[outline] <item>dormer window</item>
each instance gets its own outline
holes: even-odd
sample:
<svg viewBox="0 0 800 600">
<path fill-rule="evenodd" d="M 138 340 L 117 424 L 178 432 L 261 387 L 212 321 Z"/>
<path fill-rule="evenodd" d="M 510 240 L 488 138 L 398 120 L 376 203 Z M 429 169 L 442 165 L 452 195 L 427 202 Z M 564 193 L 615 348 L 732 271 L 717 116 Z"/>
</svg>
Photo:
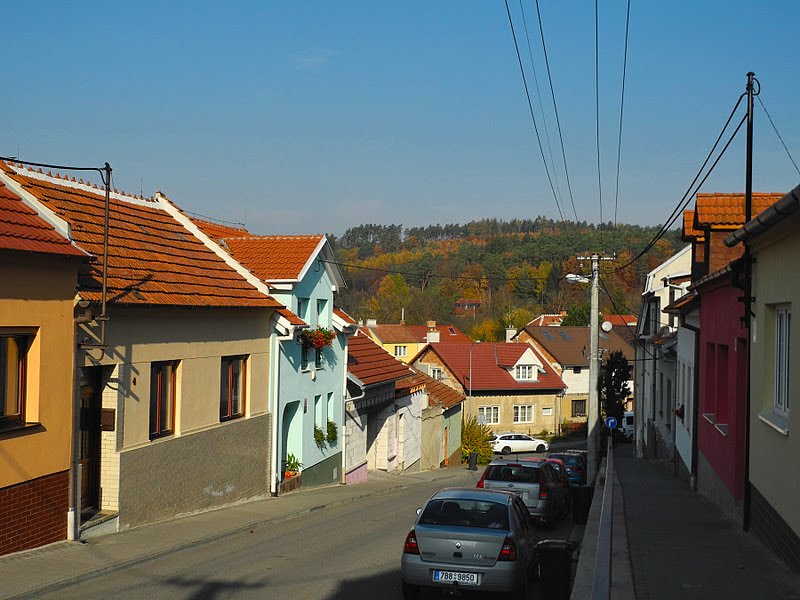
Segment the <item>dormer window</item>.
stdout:
<svg viewBox="0 0 800 600">
<path fill-rule="evenodd" d="M 519 381 L 525 381 L 534 380 L 534 374 L 535 370 L 533 365 L 517 365 L 515 373 L 515 379 Z"/>
</svg>

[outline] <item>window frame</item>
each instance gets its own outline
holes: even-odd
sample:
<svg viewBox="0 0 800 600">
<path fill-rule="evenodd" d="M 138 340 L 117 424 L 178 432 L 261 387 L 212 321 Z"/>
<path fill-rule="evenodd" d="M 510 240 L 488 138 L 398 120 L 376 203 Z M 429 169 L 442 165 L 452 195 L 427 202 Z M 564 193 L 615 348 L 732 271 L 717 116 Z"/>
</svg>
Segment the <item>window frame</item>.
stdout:
<svg viewBox="0 0 800 600">
<path fill-rule="evenodd" d="M 791 380 L 791 305 L 783 304 L 775 307 L 774 322 L 774 346 L 773 409 L 778 415 L 788 418 L 790 414 L 790 401 L 789 388 Z"/>
<path fill-rule="evenodd" d="M 535 406 L 532 404 L 515 404 L 513 407 L 513 413 L 512 422 L 516 424 L 535 423 Z M 520 416 L 523 411 L 524 408 L 524 412 L 527 413 L 527 417 L 523 420 Z"/>
<path fill-rule="evenodd" d="M 515 379 L 518 381 L 535 381 L 534 372 L 534 365 L 528 364 L 520 364 L 515 366 Z"/>
<path fill-rule="evenodd" d="M 16 364 L 14 370 L 16 382 L 16 399 L 14 403 L 14 411 L 7 414 L 0 414 L 0 429 L 13 428 L 23 426 L 26 422 L 26 413 L 28 398 L 27 388 L 28 374 L 28 354 L 33 344 L 35 337 L 35 333 L 20 332 L 18 331 L 0 334 L 0 340 L 15 339 L 17 348 Z M 9 405 L 6 396 L 6 389 L 4 384 L 0 390 L 0 404 L 4 412 Z M 0 368 L 6 369 L 6 357 L 0 348 Z"/>
<path fill-rule="evenodd" d="M 247 375 L 247 368 L 249 355 L 234 355 L 221 357 L 220 403 L 220 422 L 223 422 L 239 418 L 244 417 L 246 413 L 247 387 L 248 380 Z M 240 362 L 240 381 L 235 382 L 241 384 L 241 388 L 239 391 L 239 410 L 235 414 L 233 411 L 233 398 L 234 394 L 233 375 L 233 367 L 236 362 Z M 226 388 L 223 377 L 227 373 L 227 412 L 223 414 L 223 394 Z"/>
<path fill-rule="evenodd" d="M 179 364 L 179 360 L 171 360 L 167 361 L 155 361 L 151 362 L 150 374 L 150 396 L 149 401 L 150 411 L 149 438 L 153 440 L 174 434 L 175 430 L 175 415 L 177 391 L 177 372 Z M 157 370 L 157 378 L 160 383 L 163 379 L 163 375 L 164 369 L 169 369 L 171 398 L 169 400 L 169 427 L 163 427 L 161 421 L 163 402 L 162 394 L 163 390 L 162 383 L 154 384 L 154 374 Z M 157 398 L 154 406 L 153 391 L 157 384 Z M 155 407 L 156 423 L 155 429 L 153 426 L 153 413 Z"/>
<path fill-rule="evenodd" d="M 407 345 L 395 345 L 394 350 L 394 356 L 397 358 L 402 358 L 407 356 L 407 352 L 408 348 Z"/>
<path fill-rule="evenodd" d="M 443 369 L 440 367 L 431 367 L 431 370 L 430 377 L 437 381 L 441 381 L 443 376 Z"/>
<path fill-rule="evenodd" d="M 483 412 L 484 418 L 484 424 L 489 425 L 499 424 L 500 420 L 500 405 L 482 405 L 478 407 L 478 418 Z M 491 420 L 487 419 L 487 408 L 492 413 L 495 418 Z"/>
<path fill-rule="evenodd" d="M 574 418 L 586 417 L 587 399 L 583 398 L 576 399 L 572 399 L 571 404 L 571 417 Z M 579 402 L 583 403 L 583 412 L 575 412 L 575 404 Z"/>
</svg>

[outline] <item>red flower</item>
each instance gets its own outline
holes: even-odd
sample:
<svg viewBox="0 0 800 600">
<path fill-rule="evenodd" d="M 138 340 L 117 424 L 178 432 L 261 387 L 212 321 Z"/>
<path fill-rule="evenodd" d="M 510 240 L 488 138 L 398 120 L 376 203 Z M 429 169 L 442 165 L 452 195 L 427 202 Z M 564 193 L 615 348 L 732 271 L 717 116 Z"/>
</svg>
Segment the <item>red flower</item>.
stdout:
<svg viewBox="0 0 800 600">
<path fill-rule="evenodd" d="M 326 346 L 331 346 L 336 336 L 335 332 L 324 327 L 317 327 L 319 328 L 302 331 L 301 336 L 303 343 L 316 349 L 320 349 Z"/>
</svg>

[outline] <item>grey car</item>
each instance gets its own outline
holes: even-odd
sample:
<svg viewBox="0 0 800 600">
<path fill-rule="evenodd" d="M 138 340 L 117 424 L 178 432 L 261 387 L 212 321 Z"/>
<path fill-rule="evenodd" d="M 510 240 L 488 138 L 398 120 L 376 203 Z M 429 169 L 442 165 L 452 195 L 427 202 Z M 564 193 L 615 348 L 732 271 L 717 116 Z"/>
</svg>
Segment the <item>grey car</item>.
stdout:
<svg viewBox="0 0 800 600">
<path fill-rule="evenodd" d="M 521 599 L 527 596 L 529 579 L 535 571 L 536 562 L 534 522 L 518 496 L 507 492 L 474 488 L 448 488 L 435 493 L 418 512 L 414 525 L 406 537 L 401 562 L 403 596 L 406 600 L 419 597 L 422 588 L 459 589 L 492 593 L 507 592 Z"/>
</svg>

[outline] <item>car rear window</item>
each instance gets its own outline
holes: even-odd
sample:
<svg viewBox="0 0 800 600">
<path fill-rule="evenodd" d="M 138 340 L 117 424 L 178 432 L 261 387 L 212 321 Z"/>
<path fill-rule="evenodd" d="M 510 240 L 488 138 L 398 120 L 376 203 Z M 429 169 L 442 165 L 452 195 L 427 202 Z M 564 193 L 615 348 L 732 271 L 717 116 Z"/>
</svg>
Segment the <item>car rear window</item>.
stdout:
<svg viewBox="0 0 800 600">
<path fill-rule="evenodd" d="M 419 524 L 426 525 L 445 525 L 509 530 L 509 523 L 508 506 L 497 502 L 462 499 L 438 499 L 428 502 L 419 520 Z"/>
<path fill-rule="evenodd" d="M 491 465 L 487 468 L 486 479 L 489 480 L 504 481 L 520 483 L 539 483 L 540 479 L 539 467 L 535 467 L 519 465 Z"/>
<path fill-rule="evenodd" d="M 556 456 L 554 455 L 550 455 L 561 460 L 568 466 L 574 466 L 582 463 L 580 457 L 576 455 L 560 454 Z"/>
</svg>

